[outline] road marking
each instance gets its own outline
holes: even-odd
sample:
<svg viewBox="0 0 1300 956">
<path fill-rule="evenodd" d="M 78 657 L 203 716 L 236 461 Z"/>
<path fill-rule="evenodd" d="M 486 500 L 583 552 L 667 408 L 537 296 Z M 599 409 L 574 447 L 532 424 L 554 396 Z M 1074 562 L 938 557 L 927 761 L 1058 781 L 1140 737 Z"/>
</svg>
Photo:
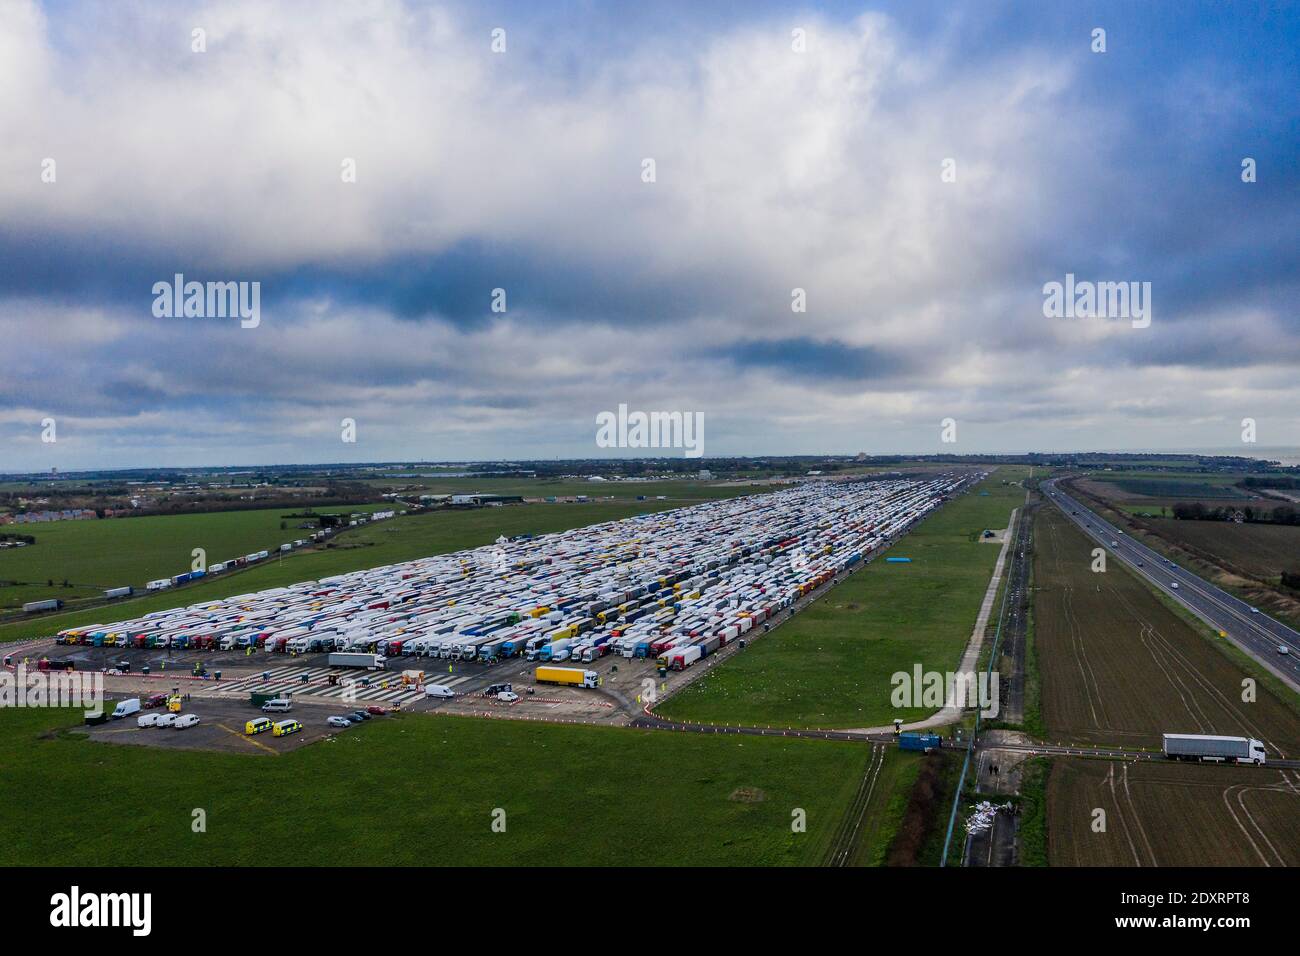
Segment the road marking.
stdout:
<svg viewBox="0 0 1300 956">
<path fill-rule="evenodd" d="M 280 756 L 279 752 L 251 736 L 234 730 L 221 723 L 217 723 L 216 726 L 230 734 L 249 744 L 259 748 L 273 755 Z"/>
</svg>

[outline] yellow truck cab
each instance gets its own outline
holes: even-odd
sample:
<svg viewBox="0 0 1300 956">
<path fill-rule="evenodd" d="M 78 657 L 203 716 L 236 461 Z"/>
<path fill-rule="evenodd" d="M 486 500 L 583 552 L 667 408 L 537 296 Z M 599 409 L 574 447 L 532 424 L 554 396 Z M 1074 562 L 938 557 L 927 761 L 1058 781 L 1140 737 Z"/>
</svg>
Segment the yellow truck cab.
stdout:
<svg viewBox="0 0 1300 956">
<path fill-rule="evenodd" d="M 273 725 L 270 719 L 263 717 L 247 720 L 245 727 L 245 735 L 256 735 L 271 729 Z"/>
<path fill-rule="evenodd" d="M 168 698 L 167 707 L 168 711 L 174 713 L 178 713 L 181 711 L 183 702 L 181 696 L 172 696 Z"/>
<path fill-rule="evenodd" d="M 273 736 L 285 736 L 302 730 L 302 726 L 300 722 L 294 719 L 290 719 L 277 722 L 273 726 Z"/>
</svg>

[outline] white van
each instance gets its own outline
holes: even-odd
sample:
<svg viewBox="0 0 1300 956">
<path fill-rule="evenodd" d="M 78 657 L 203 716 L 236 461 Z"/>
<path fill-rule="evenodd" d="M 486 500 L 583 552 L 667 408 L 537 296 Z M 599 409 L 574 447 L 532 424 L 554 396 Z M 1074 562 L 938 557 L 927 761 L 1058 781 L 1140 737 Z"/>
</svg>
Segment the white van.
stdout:
<svg viewBox="0 0 1300 956">
<path fill-rule="evenodd" d="M 292 707 L 291 700 L 284 698 L 278 698 L 267 701 L 263 704 L 261 710 L 266 713 L 285 713 L 291 711 Z"/>
<path fill-rule="evenodd" d="M 232 650 L 235 646 L 237 638 L 233 635 L 228 635 L 221 638 L 219 646 L 221 650 Z"/>
<path fill-rule="evenodd" d="M 157 719 L 156 726 L 161 727 L 172 727 L 180 717 L 179 713 L 170 713 L 159 714 Z"/>
<path fill-rule="evenodd" d="M 426 686 L 426 697 L 431 698 L 453 698 L 456 694 L 450 687 L 438 684 L 430 684 Z"/>
<path fill-rule="evenodd" d="M 116 706 L 111 716 L 115 719 L 121 719 L 131 714 L 139 712 L 141 708 L 141 703 L 139 698 L 132 698 L 119 702 Z"/>
<path fill-rule="evenodd" d="M 151 712 L 142 715 L 137 718 L 137 726 L 142 728 L 156 726 L 161 715 L 155 712 Z"/>
<path fill-rule="evenodd" d="M 179 715 L 173 724 L 174 728 L 181 729 L 190 727 L 200 723 L 200 719 L 198 715 L 189 712 L 189 714 Z"/>
</svg>

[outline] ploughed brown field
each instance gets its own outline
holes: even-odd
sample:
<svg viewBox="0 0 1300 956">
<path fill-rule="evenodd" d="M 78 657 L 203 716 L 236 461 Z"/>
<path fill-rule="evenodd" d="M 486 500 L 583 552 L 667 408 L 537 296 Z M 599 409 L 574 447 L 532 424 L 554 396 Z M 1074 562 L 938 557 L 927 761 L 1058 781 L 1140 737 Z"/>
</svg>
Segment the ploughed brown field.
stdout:
<svg viewBox="0 0 1300 956">
<path fill-rule="evenodd" d="M 1181 521 L 1170 519 L 1146 519 L 1146 523 L 1158 534 L 1218 562 L 1225 567 L 1261 581 L 1276 584 L 1283 570 L 1300 571 L 1300 526 L 1214 521 Z"/>
<path fill-rule="evenodd" d="M 1243 701 L 1243 672 L 1231 659 L 1167 607 L 1138 578 L 1108 556 L 1106 573 L 1091 572 L 1092 550 L 1096 546 L 1055 509 L 1043 509 L 1036 521 L 1034 575 L 1035 640 L 1041 675 L 1042 712 L 1048 740 L 1159 749 L 1162 733 L 1203 733 L 1254 737 L 1262 741 L 1270 757 L 1300 755 L 1300 716 L 1259 683 L 1252 702 Z"/>
<path fill-rule="evenodd" d="M 1268 767 L 1244 767 L 1152 761 L 1125 762 L 1062 757 L 1054 761 L 1047 784 L 1048 863 L 1059 866 L 1300 866 L 1300 771 Z M 1104 832 L 1094 828 L 1098 810 L 1104 811 Z"/>
</svg>

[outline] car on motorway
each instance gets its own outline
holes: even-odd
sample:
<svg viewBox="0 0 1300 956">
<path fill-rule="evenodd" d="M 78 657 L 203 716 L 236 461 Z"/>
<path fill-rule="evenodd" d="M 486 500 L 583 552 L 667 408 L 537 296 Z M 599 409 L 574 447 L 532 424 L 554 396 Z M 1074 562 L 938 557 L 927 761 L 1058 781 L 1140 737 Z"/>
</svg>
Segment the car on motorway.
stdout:
<svg viewBox="0 0 1300 956">
<path fill-rule="evenodd" d="M 1111 542 L 1111 546 L 1114 547 L 1118 547 L 1118 541 L 1116 540 L 1112 540 Z"/>
<path fill-rule="evenodd" d="M 1140 560 L 1137 561 L 1137 566 L 1140 567 L 1144 567 L 1144 562 Z"/>
<path fill-rule="evenodd" d="M 520 700 L 519 695 L 511 691 L 503 691 L 496 694 L 496 699 L 503 702 L 512 703 Z"/>
<path fill-rule="evenodd" d="M 336 716 L 327 717 L 327 725 L 331 727 L 342 728 L 346 728 L 352 725 L 352 721 L 346 716 Z"/>
<path fill-rule="evenodd" d="M 1251 607 L 1250 609 L 1250 613 L 1254 614 L 1258 614 L 1260 613 L 1258 609 L 1259 608 Z"/>
<path fill-rule="evenodd" d="M 1289 647 L 1286 645 L 1279 645 L 1277 649 L 1277 653 L 1284 655 L 1289 655 Z"/>
<path fill-rule="evenodd" d="M 1179 589 L 1179 584 L 1176 582 L 1171 582 L 1171 588 L 1177 590 L 1175 589 Z"/>
</svg>

